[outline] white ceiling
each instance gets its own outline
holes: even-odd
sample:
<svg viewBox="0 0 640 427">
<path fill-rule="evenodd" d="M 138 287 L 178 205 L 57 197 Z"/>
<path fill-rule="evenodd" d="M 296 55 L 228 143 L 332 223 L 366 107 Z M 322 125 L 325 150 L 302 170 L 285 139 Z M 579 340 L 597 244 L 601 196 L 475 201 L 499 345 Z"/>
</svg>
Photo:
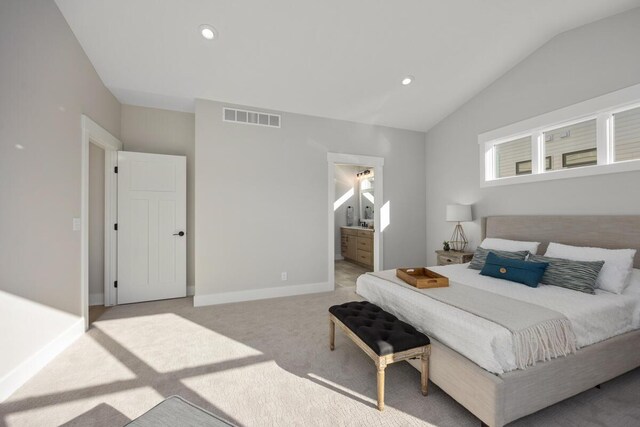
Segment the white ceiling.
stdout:
<svg viewBox="0 0 640 427">
<path fill-rule="evenodd" d="M 122 103 L 193 112 L 194 99 L 203 98 L 263 108 L 423 131 L 427 130 L 554 36 L 569 29 L 639 6 L 639 0 L 254 0 L 55 0 L 105 84 Z M 219 39 L 209 43 L 198 34 L 200 24 L 212 24 L 219 32 Z M 407 74 L 415 76 L 415 82 L 405 88 L 399 81 Z"/>
</svg>

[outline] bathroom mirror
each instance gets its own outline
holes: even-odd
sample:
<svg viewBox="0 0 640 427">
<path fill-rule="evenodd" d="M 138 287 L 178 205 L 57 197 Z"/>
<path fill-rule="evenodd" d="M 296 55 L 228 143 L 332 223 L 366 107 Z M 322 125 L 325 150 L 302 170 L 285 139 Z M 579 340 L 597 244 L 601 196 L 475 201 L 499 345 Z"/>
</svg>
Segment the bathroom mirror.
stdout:
<svg viewBox="0 0 640 427">
<path fill-rule="evenodd" d="M 373 224 L 374 216 L 374 202 L 375 198 L 374 191 L 374 176 L 360 178 L 359 185 L 359 203 L 360 209 L 359 214 L 360 222 L 364 222 L 368 224 Z"/>
</svg>

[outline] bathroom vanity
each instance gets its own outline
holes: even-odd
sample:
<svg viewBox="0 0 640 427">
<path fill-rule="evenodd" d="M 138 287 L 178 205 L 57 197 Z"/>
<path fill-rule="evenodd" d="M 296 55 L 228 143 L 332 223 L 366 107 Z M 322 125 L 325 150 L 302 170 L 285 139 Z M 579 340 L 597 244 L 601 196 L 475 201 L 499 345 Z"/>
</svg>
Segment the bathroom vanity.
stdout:
<svg viewBox="0 0 640 427">
<path fill-rule="evenodd" d="M 359 264 L 366 267 L 373 268 L 374 263 L 373 258 L 374 247 L 373 244 L 373 229 L 353 226 L 355 227 L 341 227 L 341 254 L 345 259 Z"/>
</svg>

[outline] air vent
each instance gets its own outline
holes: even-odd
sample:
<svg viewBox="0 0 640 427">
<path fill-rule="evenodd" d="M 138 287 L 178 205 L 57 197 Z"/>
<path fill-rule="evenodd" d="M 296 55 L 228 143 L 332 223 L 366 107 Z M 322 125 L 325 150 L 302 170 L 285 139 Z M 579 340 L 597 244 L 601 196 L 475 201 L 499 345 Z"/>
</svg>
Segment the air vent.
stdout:
<svg viewBox="0 0 640 427">
<path fill-rule="evenodd" d="M 228 122 L 232 122 L 251 125 L 271 127 L 280 128 L 281 120 L 281 116 L 279 115 L 270 114 L 259 112 L 235 109 L 231 108 L 223 108 L 223 121 Z"/>
</svg>

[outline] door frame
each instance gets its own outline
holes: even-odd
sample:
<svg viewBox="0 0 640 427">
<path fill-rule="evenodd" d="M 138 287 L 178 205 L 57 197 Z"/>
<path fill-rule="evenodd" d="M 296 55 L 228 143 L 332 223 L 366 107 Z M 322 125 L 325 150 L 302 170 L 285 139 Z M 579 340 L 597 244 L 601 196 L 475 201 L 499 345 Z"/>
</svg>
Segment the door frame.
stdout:
<svg viewBox="0 0 640 427">
<path fill-rule="evenodd" d="M 111 285 L 116 279 L 117 275 L 116 254 L 117 248 L 116 241 L 117 237 L 111 225 L 117 223 L 117 178 L 113 170 L 117 164 L 117 151 L 121 150 L 124 144 L 86 115 L 81 115 L 82 140 L 81 161 L 81 290 L 82 317 L 87 331 L 89 326 L 89 197 L 89 144 L 93 143 L 105 151 L 105 209 L 104 288 L 104 306 L 114 305 L 116 300 L 116 289 Z"/>
<path fill-rule="evenodd" d="M 375 196 L 374 207 L 374 271 L 379 271 L 383 269 L 383 230 L 381 230 L 381 211 L 384 204 L 383 185 L 383 174 L 384 158 L 352 154 L 335 153 L 327 152 L 328 170 L 328 245 L 328 281 L 332 288 L 335 289 L 335 213 L 333 208 L 335 200 L 335 166 L 343 164 L 374 168 L 374 192 Z"/>
</svg>

